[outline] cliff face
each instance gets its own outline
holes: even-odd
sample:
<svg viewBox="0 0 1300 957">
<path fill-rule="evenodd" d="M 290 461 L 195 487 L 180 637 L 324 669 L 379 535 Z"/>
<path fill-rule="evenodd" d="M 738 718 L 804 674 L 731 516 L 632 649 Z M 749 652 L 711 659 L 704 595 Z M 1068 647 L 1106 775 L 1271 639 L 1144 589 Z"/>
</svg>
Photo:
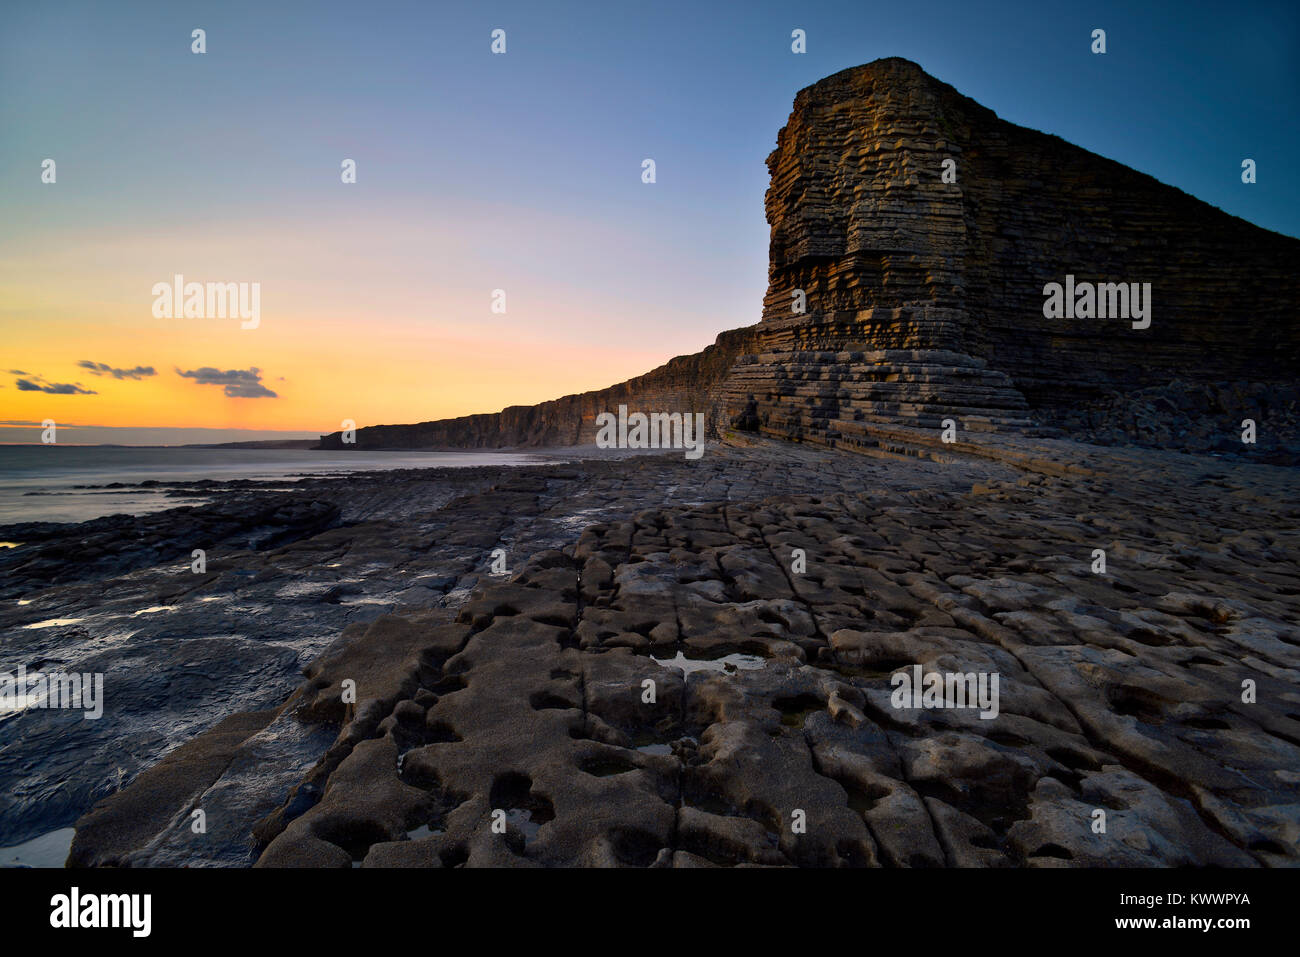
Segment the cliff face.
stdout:
<svg viewBox="0 0 1300 957">
<path fill-rule="evenodd" d="M 854 445 L 886 420 L 933 428 L 950 415 L 965 427 L 1004 428 L 1118 391 L 1168 383 L 1173 379 L 1287 381 L 1300 370 L 1300 327 L 1295 316 L 1300 241 L 1262 230 L 1131 169 L 1050 136 L 1007 123 L 906 60 L 889 59 L 841 72 L 802 91 L 767 163 L 772 177 L 765 206 L 771 229 L 769 284 L 763 315 L 760 356 L 739 365 L 726 393 L 733 407 L 752 396 L 761 428 L 771 434 Z M 1081 283 L 1150 283 L 1149 328 L 1135 329 L 1129 318 L 1044 318 L 1044 286 L 1071 276 Z M 806 294 L 806 314 L 792 312 L 795 289 Z M 943 182 L 947 160 L 954 161 L 955 182 Z"/>
<path fill-rule="evenodd" d="M 1102 395 L 1181 380 L 1287 382 L 1300 370 L 1300 327 L 1295 318 L 1300 241 L 1259 229 L 1142 174 L 1050 136 L 1007 123 L 905 59 L 886 59 L 835 74 L 802 91 L 767 163 L 772 177 L 765 208 L 771 228 L 769 284 L 760 325 L 722 335 L 714 347 L 613 388 L 483 416 L 358 431 L 359 447 L 547 445 L 591 441 L 594 415 L 623 403 L 648 411 L 704 411 L 711 425 L 739 424 L 785 438 L 866 447 L 887 423 L 933 428 L 950 416 L 967 429 L 1014 429 Z M 1044 285 L 1078 282 L 1149 284 L 1149 327 L 1133 328 L 1139 317 L 1045 318 Z M 955 182 L 943 182 L 947 160 L 954 161 Z M 803 291 L 803 312 L 795 312 L 795 289 Z"/>
<path fill-rule="evenodd" d="M 367 448 L 372 449 L 551 447 L 594 443 L 596 431 L 595 419 L 601 412 L 616 411 L 621 403 L 629 406 L 629 411 L 706 412 L 708 428 L 716 435 L 724 411 L 720 396 L 723 382 L 738 357 L 752 350 L 757 341 L 757 327 L 721 333 L 715 344 L 696 354 L 678 357 L 644 375 L 605 389 L 570 395 L 533 406 L 512 406 L 498 412 L 406 425 L 385 425 L 357 429 L 355 445 L 344 445 L 339 431 L 321 437 L 321 449 Z"/>
</svg>

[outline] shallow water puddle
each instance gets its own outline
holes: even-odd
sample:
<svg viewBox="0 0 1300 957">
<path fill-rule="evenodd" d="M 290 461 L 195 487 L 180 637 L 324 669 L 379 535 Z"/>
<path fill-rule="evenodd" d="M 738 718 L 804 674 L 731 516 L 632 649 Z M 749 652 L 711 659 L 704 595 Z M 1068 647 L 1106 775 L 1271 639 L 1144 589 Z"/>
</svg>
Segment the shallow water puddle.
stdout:
<svg viewBox="0 0 1300 957">
<path fill-rule="evenodd" d="M 671 756 L 673 752 L 672 744 L 679 743 L 699 744 L 691 736 L 683 736 L 667 740 L 661 732 L 650 729 L 634 735 L 631 743 L 632 749 L 642 754 Z"/>
<path fill-rule="evenodd" d="M 637 770 L 637 766 L 629 761 L 617 755 L 608 755 L 606 756 L 595 756 L 581 763 L 580 768 L 584 773 L 597 777 L 609 777 Z"/>
<path fill-rule="evenodd" d="M 524 836 L 527 843 L 535 839 L 542 825 L 552 818 L 544 814 L 537 814 L 545 820 L 535 820 L 533 810 L 521 808 L 506 808 L 506 815 L 507 826 L 514 825 Z"/>
<path fill-rule="evenodd" d="M 439 836 L 445 834 L 445 830 L 440 828 L 433 829 L 429 825 L 425 824 L 406 832 L 406 835 L 409 840 L 417 840 L 430 837 Z"/>
<path fill-rule="evenodd" d="M 340 605 L 347 606 L 369 606 L 395 604 L 392 596 L 363 596 L 339 602 Z"/>
<path fill-rule="evenodd" d="M 660 659 L 650 655 L 651 659 L 661 666 L 677 668 L 687 674 L 699 671 L 714 671 L 727 674 L 737 673 L 737 671 L 762 669 L 767 661 L 762 656 L 735 653 L 712 659 L 688 658 L 682 651 L 678 651 L 677 655 L 670 659 Z"/>
<path fill-rule="evenodd" d="M 75 834 L 75 828 L 69 827 L 52 831 L 14 846 L 0 848 L 0 867 L 19 868 L 63 868 Z"/>
</svg>

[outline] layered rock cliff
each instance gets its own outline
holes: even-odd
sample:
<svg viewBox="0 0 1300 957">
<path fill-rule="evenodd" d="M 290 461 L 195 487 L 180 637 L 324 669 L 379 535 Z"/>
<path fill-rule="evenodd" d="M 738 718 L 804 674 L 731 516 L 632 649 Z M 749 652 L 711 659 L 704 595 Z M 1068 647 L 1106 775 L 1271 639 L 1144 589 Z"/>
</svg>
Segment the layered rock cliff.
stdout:
<svg viewBox="0 0 1300 957">
<path fill-rule="evenodd" d="M 714 344 L 699 353 L 675 358 L 647 374 L 604 389 L 569 395 L 533 406 L 513 406 L 496 413 L 487 413 L 407 425 L 383 425 L 357 429 L 355 444 L 344 445 L 340 431 L 321 437 L 320 449 L 374 449 L 552 447 L 593 443 L 596 432 L 595 417 L 605 411 L 617 412 L 619 404 L 629 405 L 630 411 L 707 412 L 709 429 L 716 434 L 725 410 L 721 397 L 724 381 L 736 360 L 751 351 L 759 341 L 757 326 L 721 333 Z"/>
<path fill-rule="evenodd" d="M 1016 425 L 1031 408 L 1047 418 L 1101 396 L 1182 379 L 1287 381 L 1300 369 L 1300 327 L 1295 318 L 1299 241 L 1252 226 L 1142 174 L 1050 136 L 1008 123 L 906 60 L 887 59 L 836 74 L 800 92 L 768 164 L 772 178 L 765 205 L 772 230 L 760 356 L 738 364 L 725 396 L 734 407 L 752 394 L 760 423 L 771 434 L 848 441 L 880 419 L 932 427 L 949 415 L 968 426 Z M 1139 330 L 1129 318 L 1045 318 L 1044 286 L 1069 276 L 1091 283 L 1150 283 L 1149 327 Z M 794 313 L 795 289 L 806 296 L 806 314 Z"/>
<path fill-rule="evenodd" d="M 868 449 L 896 426 L 932 430 L 951 417 L 964 429 L 1018 429 L 1098 399 L 1174 380 L 1288 382 L 1300 371 L 1300 324 L 1296 320 L 1300 241 L 1255 227 L 1127 167 L 1045 134 L 1010 124 L 908 61 L 892 57 L 838 73 L 800 92 L 768 162 L 771 178 L 765 206 L 771 229 L 769 284 L 759 325 L 723 334 L 711 348 L 609 389 L 483 416 L 359 430 L 357 447 L 488 447 L 566 444 L 592 440 L 595 415 L 623 403 L 647 411 L 703 411 L 715 427 L 731 422 L 775 436 Z M 1148 327 L 1138 317 L 1046 318 L 1043 288 L 1069 276 L 1081 283 L 1150 283 Z M 322 445 L 339 447 L 337 432 Z"/>
</svg>

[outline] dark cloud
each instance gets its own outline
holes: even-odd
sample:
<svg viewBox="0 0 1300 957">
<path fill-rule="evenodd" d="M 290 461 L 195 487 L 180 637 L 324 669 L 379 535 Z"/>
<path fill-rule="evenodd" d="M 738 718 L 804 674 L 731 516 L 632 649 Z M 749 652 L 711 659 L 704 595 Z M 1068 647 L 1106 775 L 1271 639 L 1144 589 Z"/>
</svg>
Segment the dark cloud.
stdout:
<svg viewBox="0 0 1300 957">
<path fill-rule="evenodd" d="M 196 370 L 184 371 L 176 369 L 177 374 L 183 377 L 192 379 L 202 385 L 222 385 L 226 397 L 258 398 L 263 397 L 278 398 L 278 394 L 261 385 L 261 371 L 256 367 L 245 370 L 221 370 L 211 367 L 203 367 Z"/>
<path fill-rule="evenodd" d="M 224 387 L 225 396 L 232 397 L 257 398 L 261 397 L 278 398 L 277 393 L 259 384 L 243 384 L 239 385 L 228 385 Z"/>
<path fill-rule="evenodd" d="M 132 369 L 119 369 L 104 363 L 98 363 L 87 360 L 81 360 L 77 366 L 88 370 L 97 376 L 108 375 L 120 380 L 125 379 L 139 380 L 143 378 L 156 375 L 156 370 L 151 366 L 137 366 Z"/>
<path fill-rule="evenodd" d="M 39 381 L 35 382 L 20 378 L 16 380 L 15 385 L 19 391 L 36 392 L 57 395 L 71 395 L 75 394 L 90 395 L 98 394 L 93 390 L 86 390 L 78 384 L 62 383 L 49 383 L 39 377 L 33 377 Z"/>
</svg>

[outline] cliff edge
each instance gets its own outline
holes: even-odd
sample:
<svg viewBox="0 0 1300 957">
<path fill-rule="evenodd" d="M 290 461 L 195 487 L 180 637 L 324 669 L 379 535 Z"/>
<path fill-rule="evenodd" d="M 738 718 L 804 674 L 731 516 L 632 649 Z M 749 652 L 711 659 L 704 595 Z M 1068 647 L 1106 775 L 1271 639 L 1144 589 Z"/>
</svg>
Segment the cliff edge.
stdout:
<svg viewBox="0 0 1300 957">
<path fill-rule="evenodd" d="M 949 417 L 968 429 L 1007 432 L 1045 421 L 1075 426 L 1088 404 L 1179 380 L 1182 397 L 1188 383 L 1252 383 L 1249 407 L 1200 411 L 1290 416 L 1300 361 L 1300 326 L 1296 321 L 1300 241 L 1256 227 L 1152 178 L 1052 136 L 1009 123 L 907 60 L 890 57 L 832 75 L 797 93 L 792 114 L 767 162 L 772 180 L 764 203 L 771 230 L 769 284 L 759 325 L 721 334 L 714 346 L 607 389 L 486 415 L 357 430 L 356 448 L 492 448 L 580 444 L 594 440 L 596 414 L 624 404 L 643 411 L 704 412 L 713 433 L 731 424 L 777 437 L 868 450 L 894 427 L 935 430 Z M 1054 283 L 1063 289 L 1054 314 L 1044 290 Z M 340 432 L 322 437 L 321 448 L 343 448 Z"/>
</svg>

